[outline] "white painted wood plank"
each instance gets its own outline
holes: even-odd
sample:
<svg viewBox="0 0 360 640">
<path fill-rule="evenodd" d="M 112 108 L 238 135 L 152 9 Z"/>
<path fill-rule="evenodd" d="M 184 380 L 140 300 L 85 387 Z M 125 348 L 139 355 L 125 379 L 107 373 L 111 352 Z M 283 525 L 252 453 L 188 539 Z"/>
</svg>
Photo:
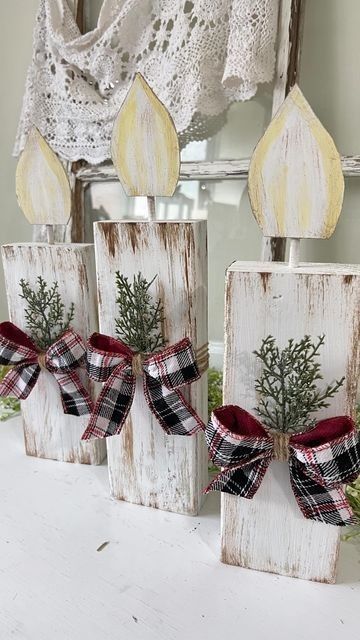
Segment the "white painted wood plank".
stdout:
<svg viewBox="0 0 360 640">
<path fill-rule="evenodd" d="M 238 160 L 228 160 L 189 162 L 181 162 L 179 181 L 204 180 L 247 180 L 248 174 L 250 159 L 246 158 Z M 91 166 L 79 167 L 76 173 L 77 178 L 81 181 L 90 184 L 94 182 L 110 182 L 117 181 L 118 179 L 114 166 L 109 163 L 96 166 Z M 341 156 L 341 163 L 344 177 L 360 177 L 360 156 Z"/>
<path fill-rule="evenodd" d="M 299 339 L 307 333 L 315 337 L 325 332 L 326 337 L 320 360 L 325 383 L 346 374 L 346 383 L 331 401 L 330 407 L 320 412 L 318 418 L 351 413 L 354 408 L 359 370 L 359 350 L 360 266 L 305 264 L 293 271 L 283 264 L 237 262 L 230 267 L 227 274 L 226 294 L 224 404 L 237 404 L 251 412 L 257 404 L 254 381 L 260 374 L 261 366 L 252 352 L 260 347 L 262 339 L 270 334 L 276 337 L 280 347 L 284 347 L 289 338 Z M 314 580 L 332 582 L 335 578 L 339 537 L 339 528 L 304 519 L 295 501 L 290 485 L 287 463 L 273 462 L 258 492 L 252 500 L 222 494 L 222 560 L 230 564 Z"/>
<path fill-rule="evenodd" d="M 272 115 L 276 113 L 285 99 L 288 91 L 296 82 L 299 72 L 299 66 L 301 53 L 302 33 L 305 4 L 305 0 L 280 0 L 279 5 L 278 25 L 277 48 L 276 63 L 273 92 Z"/>
<path fill-rule="evenodd" d="M 195 349 L 207 343 L 207 272 L 206 221 L 172 222 L 124 222 L 99 222 L 95 224 L 95 245 L 99 300 L 99 319 L 101 332 L 115 336 L 115 319 L 117 315 L 115 277 L 117 269 L 131 280 L 139 271 L 149 280 L 158 274 L 153 290 L 156 297 L 161 297 L 165 311 L 164 334 L 170 345 L 188 335 Z M 119 499 L 182 513 L 197 514 L 202 502 L 202 489 L 207 481 L 207 453 L 203 433 L 188 437 L 166 435 L 147 407 L 139 379 L 132 409 L 121 434 L 107 439 L 109 471 L 112 495 Z M 207 377 L 205 373 L 199 381 L 184 389 L 184 394 L 205 421 L 207 416 Z"/>
<path fill-rule="evenodd" d="M 19 282 L 22 277 L 34 287 L 40 274 L 50 286 L 56 280 L 65 306 L 75 303 L 75 314 L 72 326 L 85 340 L 97 327 L 96 289 L 93 245 L 10 244 L 2 247 L 2 253 L 10 320 L 26 332 L 25 303 L 19 296 L 20 291 Z M 21 403 L 26 451 L 28 455 L 64 461 L 91 464 L 100 464 L 106 455 L 105 443 L 98 441 L 82 443 L 80 439 L 89 418 L 64 415 L 58 386 L 52 375 L 46 371 L 41 371 L 38 381 L 30 396 Z M 86 380 L 85 370 L 83 380 Z"/>
<path fill-rule="evenodd" d="M 272 116 L 276 113 L 286 97 L 286 90 L 288 78 L 288 71 L 290 52 L 290 32 L 291 16 L 293 0 L 279 0 L 278 28 L 277 41 L 276 61 L 274 83 L 272 102 Z"/>
<path fill-rule="evenodd" d="M 0 424 L 0 498 L 1 506 L 0 637 L 4 640 L 120 640 L 218 640 L 224 636 L 238 639 L 239 635 L 254 640 L 263 640 L 265 628 L 269 638 L 280 640 L 304 640 L 304 625 L 293 623 L 304 612 L 307 640 L 358 638 L 360 586 L 359 578 L 360 544 L 343 543 L 341 547 L 339 584 L 331 586 L 294 580 L 269 574 L 245 571 L 224 565 L 217 560 L 219 536 L 219 494 L 210 494 L 199 518 L 193 518 L 113 501 L 108 495 L 107 469 L 103 465 L 93 468 L 30 458 L 21 455 L 21 421 L 17 419 Z M 110 542 L 100 553 L 96 551 L 104 541 Z"/>
</svg>

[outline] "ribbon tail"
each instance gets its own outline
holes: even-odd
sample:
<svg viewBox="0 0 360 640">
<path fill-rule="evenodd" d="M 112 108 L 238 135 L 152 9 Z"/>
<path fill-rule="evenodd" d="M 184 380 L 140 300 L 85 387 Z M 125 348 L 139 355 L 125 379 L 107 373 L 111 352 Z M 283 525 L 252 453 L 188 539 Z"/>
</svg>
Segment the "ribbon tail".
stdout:
<svg viewBox="0 0 360 640">
<path fill-rule="evenodd" d="M 135 378 L 115 369 L 104 385 L 93 410 L 87 427 L 81 439 L 86 440 L 94 438 L 104 438 L 120 434 L 125 421 L 131 407 L 135 391 L 136 383 Z"/>
<path fill-rule="evenodd" d="M 183 395 L 177 390 L 166 387 L 158 380 L 144 373 L 144 394 L 151 411 L 158 421 L 166 434 L 173 435 L 190 436 L 201 430 L 205 430 L 205 425 L 192 407 L 186 401 Z"/>
<path fill-rule="evenodd" d="M 52 372 L 59 386 L 64 413 L 69 415 L 78 416 L 86 415 L 92 412 L 93 403 L 88 391 L 84 386 L 76 372 L 72 371 L 55 371 L 57 372 Z"/>
<path fill-rule="evenodd" d="M 256 462 L 252 461 L 242 465 L 237 466 L 231 469 L 225 469 L 220 472 L 204 491 L 205 495 L 211 491 L 219 491 L 249 499 L 252 499 L 258 490 L 261 484 L 270 462 L 271 458 L 267 456 L 257 460 Z"/>
<path fill-rule="evenodd" d="M 292 459 L 290 461 L 290 476 L 293 492 L 300 510 L 305 518 L 336 526 L 348 526 L 356 523 L 353 513 L 347 500 L 344 492 L 341 487 L 331 488 L 324 486 L 308 475 L 303 465 Z"/>
<path fill-rule="evenodd" d="M 9 370 L 1 382 L 0 387 L 0 397 L 14 397 L 20 400 L 23 400 L 27 398 L 33 389 L 38 379 L 40 372 L 40 366 L 36 363 L 29 365 L 18 365 Z"/>
</svg>

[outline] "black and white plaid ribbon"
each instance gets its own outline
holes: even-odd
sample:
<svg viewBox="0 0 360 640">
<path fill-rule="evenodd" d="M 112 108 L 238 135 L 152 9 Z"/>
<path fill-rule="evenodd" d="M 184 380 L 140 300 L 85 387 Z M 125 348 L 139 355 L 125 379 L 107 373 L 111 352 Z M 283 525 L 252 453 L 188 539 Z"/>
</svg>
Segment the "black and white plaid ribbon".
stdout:
<svg viewBox="0 0 360 640">
<path fill-rule="evenodd" d="M 12 396 L 22 400 L 27 398 L 37 382 L 41 369 L 44 368 L 52 374 L 59 385 L 64 413 L 77 416 L 89 414 L 92 408 L 92 402 L 88 392 L 79 379 L 76 369 L 84 365 L 86 349 L 81 337 L 70 328 L 43 353 L 39 350 L 29 336 L 11 322 L 2 322 L 0 326 L 0 364 L 12 366 L 0 384 L 0 396 Z"/>
<path fill-rule="evenodd" d="M 354 523 L 353 514 L 344 494 L 343 485 L 354 480 L 360 474 L 360 449 L 359 436 L 353 421 L 347 415 L 319 421 L 312 430 L 290 436 L 287 441 L 288 457 L 291 485 L 298 505 L 305 518 L 320 521 L 327 524 L 342 526 Z M 229 405 L 215 410 L 206 428 L 205 433 L 211 459 L 222 470 L 205 491 L 217 490 L 250 499 L 254 496 L 260 485 L 270 463 L 276 456 L 276 435 L 269 434 L 258 421 L 246 411 L 237 406 Z"/>
<path fill-rule="evenodd" d="M 131 407 L 135 391 L 137 374 L 143 375 L 143 390 L 149 408 L 167 434 L 189 436 L 206 427 L 201 419 L 187 402 L 178 389 L 199 379 L 200 374 L 190 341 L 186 338 L 158 353 L 145 356 L 138 355 L 118 339 L 96 333 L 89 338 L 87 354 L 88 372 L 91 379 L 105 383 L 97 401 L 88 426 L 82 437 L 85 440 L 92 438 L 104 438 L 119 434 Z"/>
</svg>

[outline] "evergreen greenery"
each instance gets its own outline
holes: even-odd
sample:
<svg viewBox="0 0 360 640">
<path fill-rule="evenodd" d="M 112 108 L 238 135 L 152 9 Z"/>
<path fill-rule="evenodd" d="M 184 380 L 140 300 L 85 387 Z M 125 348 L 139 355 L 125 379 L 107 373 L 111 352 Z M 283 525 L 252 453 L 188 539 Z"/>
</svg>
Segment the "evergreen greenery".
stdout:
<svg viewBox="0 0 360 640">
<path fill-rule="evenodd" d="M 20 402 L 17 398 L 13 397 L 0 397 L 0 421 L 4 421 L 13 416 L 17 415 L 20 411 Z M 1 365 L 0 368 L 0 381 L 4 378 L 7 372 L 9 371 L 10 367 Z"/>
<path fill-rule="evenodd" d="M 352 527 L 350 527 L 347 533 L 343 535 L 343 540 L 349 540 L 356 537 L 360 539 L 360 475 L 355 481 L 346 486 L 345 493 L 348 501 L 353 511 L 354 515 L 358 522 L 358 524 Z M 360 406 L 358 404 L 356 417 L 357 427 L 360 431 Z"/>
<path fill-rule="evenodd" d="M 74 303 L 71 303 L 68 311 L 66 311 L 58 290 L 58 283 L 55 281 L 50 288 L 42 277 L 38 275 L 37 282 L 37 290 L 33 290 L 28 283 L 23 278 L 20 282 L 21 292 L 20 297 L 24 299 L 27 303 L 25 311 L 26 325 L 32 339 L 39 348 L 44 351 L 68 329 L 74 317 Z"/>
<path fill-rule="evenodd" d="M 306 335 L 298 343 L 291 339 L 283 350 L 279 349 L 274 338 L 269 336 L 263 340 L 260 350 L 253 352 L 262 363 L 263 367 L 261 377 L 255 381 L 255 388 L 260 396 L 259 405 L 255 409 L 265 426 L 270 430 L 285 432 L 291 432 L 302 431 L 313 427 L 316 421 L 312 414 L 321 409 L 329 406 L 327 400 L 334 396 L 344 382 L 344 377 L 328 385 L 323 389 L 319 389 L 317 383 L 323 379 L 320 369 L 320 364 L 317 360 L 320 350 L 326 337 L 322 334 L 314 344 L 310 336 Z"/>
<path fill-rule="evenodd" d="M 222 404 L 222 392 L 223 376 L 222 372 L 214 368 L 209 368 L 208 373 L 208 411 L 209 417 L 214 409 L 220 407 Z"/>
<path fill-rule="evenodd" d="M 118 305 L 119 315 L 116 321 L 116 333 L 120 339 L 137 352 L 146 353 L 151 353 L 165 346 L 166 342 L 163 335 L 162 325 L 164 321 L 164 309 L 160 299 L 154 301 L 149 291 L 157 276 L 156 276 L 149 282 L 144 278 L 140 272 L 134 277 L 132 283 L 118 271 L 116 275 L 117 297 L 116 301 Z"/>
<path fill-rule="evenodd" d="M 213 410 L 221 406 L 223 402 L 222 388 L 223 382 L 223 372 L 214 368 L 209 368 L 208 373 L 208 411 L 209 419 Z M 209 460 L 209 472 L 212 477 L 219 473 L 220 469 Z"/>
</svg>

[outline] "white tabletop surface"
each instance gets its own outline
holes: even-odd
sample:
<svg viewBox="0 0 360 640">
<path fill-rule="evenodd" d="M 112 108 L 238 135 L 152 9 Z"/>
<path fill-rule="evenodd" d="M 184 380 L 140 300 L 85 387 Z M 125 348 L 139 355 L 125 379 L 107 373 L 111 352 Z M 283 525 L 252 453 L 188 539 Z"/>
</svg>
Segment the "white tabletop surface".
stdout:
<svg viewBox="0 0 360 640">
<path fill-rule="evenodd" d="M 209 497 L 199 517 L 191 518 L 115 501 L 108 496 L 107 466 L 90 467 L 29 458 L 24 455 L 20 419 L 0 423 L 0 640 L 220 640 L 224 639 L 335 640 L 360 637 L 360 543 L 342 543 L 337 585 L 323 585 L 224 565 L 219 562 L 219 498 L 214 494 Z M 109 543 L 101 550 L 97 550 L 105 542 Z"/>
</svg>

